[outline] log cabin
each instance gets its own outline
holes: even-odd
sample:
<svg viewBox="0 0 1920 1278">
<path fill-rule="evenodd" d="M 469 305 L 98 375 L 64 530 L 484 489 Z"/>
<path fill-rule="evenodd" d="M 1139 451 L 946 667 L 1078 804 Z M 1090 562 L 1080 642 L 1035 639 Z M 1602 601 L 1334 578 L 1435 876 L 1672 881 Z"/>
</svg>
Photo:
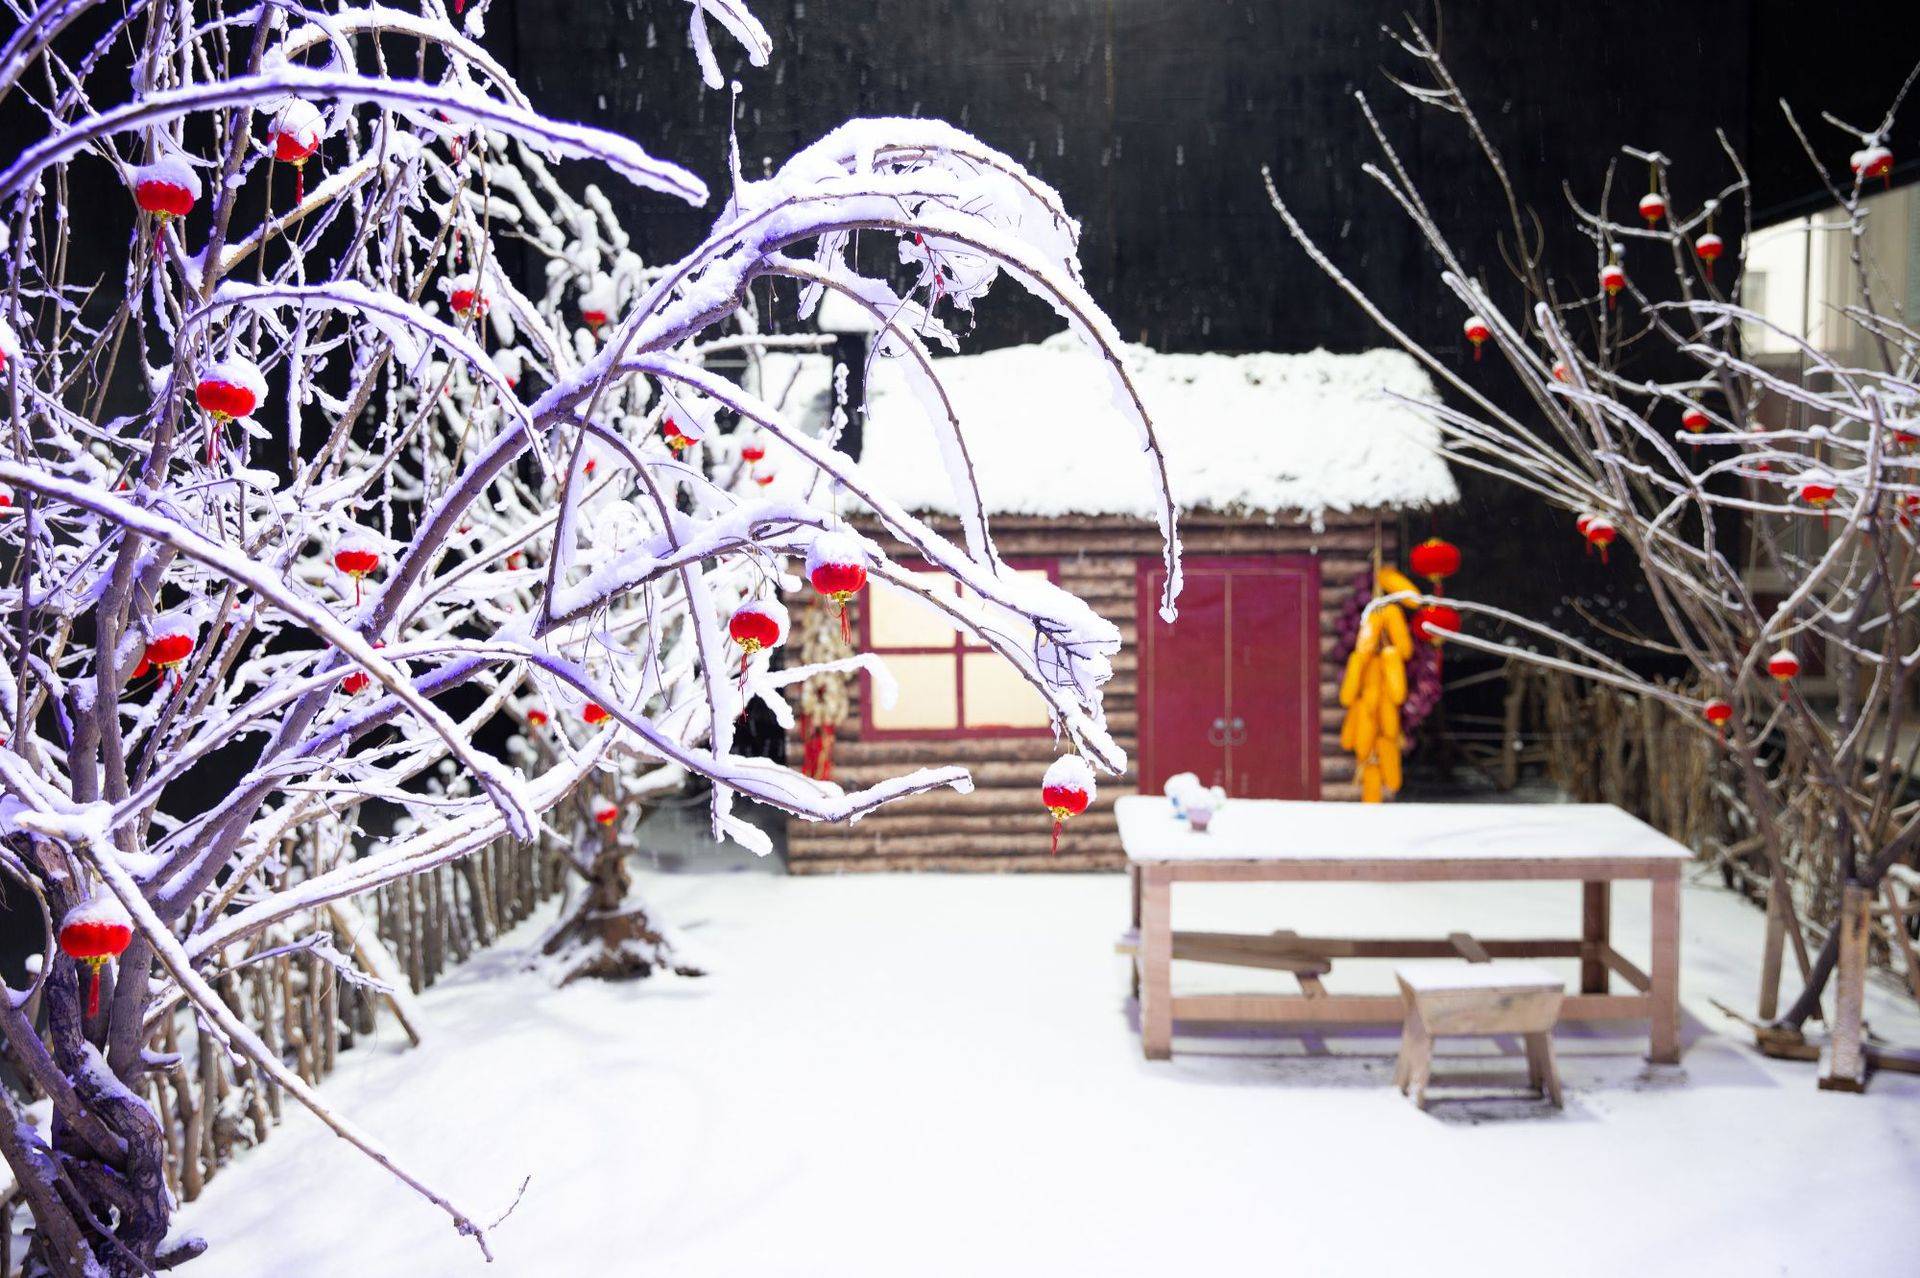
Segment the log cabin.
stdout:
<svg viewBox="0 0 1920 1278">
<path fill-rule="evenodd" d="M 845 717 L 831 725 L 831 779 L 855 788 L 922 764 L 959 763 L 971 769 L 976 789 L 915 796 L 847 826 L 789 821 L 785 856 L 794 874 L 878 870 L 1105 870 L 1123 865 L 1112 805 L 1123 794 L 1158 791 L 1168 776 L 1187 770 L 1239 797 L 1357 799 L 1352 759 L 1340 751 L 1334 620 L 1380 553 L 1392 560 L 1401 513 L 1451 503 L 1458 494 L 1421 403 L 1436 399 L 1430 379 L 1403 353 L 1173 354 L 1127 348 L 1167 459 L 1180 519 L 1185 584 L 1175 625 L 1157 615 L 1165 569 L 1146 463 L 1135 429 L 1115 410 L 1102 366 L 1063 333 L 1042 343 L 939 360 L 940 379 L 959 412 L 996 547 L 1011 570 L 1053 578 L 1112 623 L 1123 638 L 1104 697 L 1109 727 L 1132 761 L 1124 776 L 1101 776 L 1096 803 L 1066 825 L 1057 854 L 1049 854 L 1050 820 L 1037 797 L 1041 773 L 1062 751 L 1042 702 L 1002 657 L 969 640 L 916 599 L 875 586 L 855 601 L 850 616 L 854 646 L 882 656 L 899 687 L 891 706 L 874 697 L 866 676 L 846 678 Z M 919 400 L 886 360 L 874 360 L 857 456 L 872 485 L 959 540 L 953 487 Z M 830 416 L 833 392 L 825 370 L 788 378 L 801 420 Z M 789 758 L 818 755 L 822 724 L 808 723 L 789 739 Z M 895 555 L 905 552 L 873 519 L 850 513 L 850 522 Z M 797 610 L 815 602 L 804 588 L 787 601 Z"/>
</svg>

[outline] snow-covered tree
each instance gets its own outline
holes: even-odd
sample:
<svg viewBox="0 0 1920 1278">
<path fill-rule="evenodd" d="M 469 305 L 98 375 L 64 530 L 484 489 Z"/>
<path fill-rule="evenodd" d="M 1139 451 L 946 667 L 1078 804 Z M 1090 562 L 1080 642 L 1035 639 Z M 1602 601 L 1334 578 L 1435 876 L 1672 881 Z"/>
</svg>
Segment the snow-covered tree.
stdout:
<svg viewBox="0 0 1920 1278">
<path fill-rule="evenodd" d="M 897 797 L 969 782 L 959 767 L 922 768 L 854 793 L 734 749 L 743 704 L 809 672 L 742 669 L 733 613 L 805 563 L 817 589 L 839 595 L 875 584 L 915 594 L 1002 654 L 1046 698 L 1067 748 L 1114 772 L 1125 766 L 1100 707 L 1118 632 L 1066 592 L 1004 571 L 972 485 L 964 426 L 949 413 L 927 343 L 953 343 L 939 312 L 972 306 L 1003 273 L 1052 304 L 1112 373 L 1115 396 L 1135 414 L 1144 480 L 1160 489 L 1172 611 L 1179 573 L 1164 467 L 1113 330 L 1081 284 L 1074 224 L 1046 184 L 962 132 L 929 120 L 861 120 L 842 126 L 756 182 L 740 176 L 707 236 L 680 260 L 633 272 L 611 235 L 579 300 L 612 305 L 603 321 L 562 320 L 500 268 L 508 220 L 491 184 L 541 181 L 511 150 L 583 159 L 666 197 L 705 202 L 704 183 L 621 136 L 544 118 L 478 41 L 488 4 L 262 6 L 135 0 L 80 38 L 91 4 L 51 0 L 30 9 L 0 52 L 0 91 L 44 117 L 44 134 L 0 172 L 4 257 L 0 552 L 8 623 L 0 637 L 0 864 L 48 919 L 47 957 L 27 988 L 0 991 L 0 1035 L 17 1075 L 52 1101 L 52 1128 L 37 1132 L 8 1093 L 0 1146 L 34 1218 L 29 1273 L 140 1275 L 192 1256 L 199 1243 L 170 1239 L 162 1121 L 139 1096 L 156 1009 L 186 1004 L 212 1036 L 481 1240 L 483 1224 L 404 1168 L 286 1068 L 210 983 L 213 970 L 265 952 L 251 943 L 322 906 L 459 858 L 503 835 L 528 840 L 595 775 L 677 769 L 709 780 L 711 832 L 765 850 L 765 835 L 734 811 L 741 796 L 807 820 L 848 820 Z M 778 282 L 803 312 L 832 290 L 875 317 L 882 353 L 910 367 L 943 434 L 952 481 L 973 512 L 957 545 L 890 501 L 847 456 L 708 364 L 705 353 L 740 330 L 743 300 L 759 280 Z M 688 460 L 679 446 L 735 425 L 780 443 L 817 481 L 775 493 Z M 109 280 L 79 277 L 65 201 L 106 182 L 126 189 L 126 260 Z M 932 593 L 843 523 L 837 503 L 858 502 L 912 552 L 967 584 L 966 599 Z M 532 768 L 496 756 L 487 745 L 532 703 L 579 719 Z M 359 855 L 302 876 L 275 862 L 284 834 L 307 822 L 341 823 Z M 691 0 L 691 34 L 709 83 L 720 84 L 706 28 L 716 20 L 762 61 L 766 34 L 737 0 Z M 861 234 L 897 246 L 907 277 L 860 255 Z M 399 807 L 391 833 L 372 814 Z"/>
<path fill-rule="evenodd" d="M 1818 346 L 1755 311 L 1741 296 L 1749 185 L 1738 155 L 1722 136 L 1727 166 L 1715 196 L 1689 208 L 1675 198 L 1665 155 L 1625 148 L 1626 173 L 1649 175 L 1644 195 L 1627 188 L 1613 165 L 1590 208 L 1569 195 L 1572 215 L 1592 254 L 1571 279 L 1549 258 L 1539 220 L 1522 204 L 1503 158 L 1427 36 L 1415 26 L 1400 39 L 1420 75 L 1402 86 L 1467 129 L 1504 197 L 1495 233 L 1514 283 L 1488 287 L 1481 265 L 1442 230 L 1364 96 L 1359 105 L 1384 159 L 1366 166 L 1432 251 L 1468 342 L 1493 358 L 1464 364 L 1436 353 L 1443 339 L 1409 331 L 1340 271 L 1267 179 L 1274 206 L 1306 253 L 1386 331 L 1453 392 L 1453 402 L 1427 406 L 1442 425 L 1451 462 L 1512 482 L 1566 512 L 1570 534 L 1639 567 L 1663 626 L 1650 635 L 1609 627 L 1626 651 L 1612 652 L 1530 619 L 1456 597 L 1447 602 L 1466 615 L 1457 645 L 1541 664 L 1664 701 L 1726 747 L 1725 793 L 1762 875 L 1775 920 L 1760 1013 L 1775 1017 L 1765 983 L 1776 978 L 1782 935 L 1800 945 L 1802 921 L 1827 931 L 1797 999 L 1765 1032 L 1793 1036 L 1818 1008 L 1839 948 L 1834 912 L 1846 884 L 1871 893 L 1888 870 L 1920 853 L 1920 805 L 1908 796 L 1910 720 L 1920 659 L 1914 612 L 1920 605 L 1920 333 L 1877 298 L 1862 245 L 1871 214 L 1864 200 L 1893 162 L 1888 145 L 1912 77 L 1881 121 L 1860 129 L 1828 116 L 1820 142 L 1787 114 L 1835 208 L 1825 224 L 1849 246 L 1857 299 L 1830 318 L 1833 334 Z M 1636 644 L 1644 654 L 1691 667 L 1688 688 L 1643 678 L 1627 658 Z M 1805 373 L 1788 377 L 1753 353 L 1756 336 L 1799 354 Z M 1807 696 L 1802 674 L 1817 660 L 1832 674 L 1833 701 Z M 1510 377 L 1527 411 L 1508 411 L 1489 387 L 1493 377 Z"/>
</svg>

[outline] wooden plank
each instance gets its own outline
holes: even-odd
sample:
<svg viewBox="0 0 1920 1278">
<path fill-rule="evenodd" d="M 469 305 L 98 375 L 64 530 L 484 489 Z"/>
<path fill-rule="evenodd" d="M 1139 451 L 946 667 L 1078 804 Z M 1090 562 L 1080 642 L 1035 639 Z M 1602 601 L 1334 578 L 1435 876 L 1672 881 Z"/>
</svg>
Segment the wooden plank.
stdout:
<svg viewBox="0 0 1920 1278">
<path fill-rule="evenodd" d="M 1466 932 L 1454 932 L 1449 934 L 1448 943 L 1460 957 L 1470 963 L 1483 964 L 1491 962 L 1491 956 L 1487 949 Z"/>
<path fill-rule="evenodd" d="M 1634 988 L 1644 993 L 1651 990 L 1651 980 L 1643 971 L 1631 962 L 1617 950 L 1608 945 L 1602 948 L 1601 961 L 1611 970 L 1618 973 Z M 1602 993 L 1607 992 L 1602 988 L 1593 992 Z"/>
<path fill-rule="evenodd" d="M 1680 1005 L 1678 989 L 1679 976 L 1681 905 L 1678 867 L 1669 865 L 1666 872 L 1655 876 L 1652 883 L 1650 991 L 1649 1061 L 1658 1064 L 1676 1064 L 1680 1057 Z"/>
<path fill-rule="evenodd" d="M 1162 868 L 1149 866 L 1141 870 L 1140 930 L 1142 953 L 1141 1012 L 1143 1054 L 1152 1061 L 1170 1059 L 1172 1024 L 1175 1014 L 1171 992 L 1172 930 L 1171 909 L 1171 876 Z"/>
<path fill-rule="evenodd" d="M 1610 884 L 1606 882 L 1584 882 L 1582 886 L 1582 936 L 1592 947 L 1604 947 L 1610 940 L 1610 911 L 1611 903 Z M 1598 948 L 1583 956 L 1580 973 L 1580 990 L 1585 993 L 1606 993 L 1608 986 L 1607 966 L 1600 960 Z"/>
<path fill-rule="evenodd" d="M 1866 890 L 1856 882 L 1844 884 L 1837 926 L 1839 930 L 1837 965 L 1834 972 L 1835 1002 L 1830 1041 L 1822 1057 L 1822 1067 L 1818 1085 L 1823 1090 L 1859 1092 L 1865 1089 L 1867 1064 L 1864 1040 L 1864 992 L 1870 935 L 1869 900 Z"/>
</svg>

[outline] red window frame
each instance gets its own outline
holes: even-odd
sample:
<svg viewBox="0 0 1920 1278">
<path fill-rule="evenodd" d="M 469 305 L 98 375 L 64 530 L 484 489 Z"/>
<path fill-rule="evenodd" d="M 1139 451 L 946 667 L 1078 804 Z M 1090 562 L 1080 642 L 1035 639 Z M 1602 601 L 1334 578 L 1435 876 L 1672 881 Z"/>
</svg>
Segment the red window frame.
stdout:
<svg viewBox="0 0 1920 1278">
<path fill-rule="evenodd" d="M 859 608 L 858 636 L 862 649 L 882 658 L 893 656 L 952 654 L 955 670 L 954 706 L 956 726 L 947 728 L 879 728 L 874 725 L 872 679 L 870 675 L 864 679 L 860 708 L 861 737 L 882 740 L 1032 737 L 1053 737 L 1054 727 L 968 726 L 965 721 L 965 656 L 994 652 L 990 647 L 965 647 L 969 634 L 957 628 L 950 646 L 877 647 L 871 640 L 871 611 L 865 599 Z M 1043 570 L 1052 583 L 1059 582 L 1059 559 L 1024 557 L 1004 559 L 1005 567 L 1018 571 Z M 938 567 L 921 559 L 896 559 L 900 567 L 916 572 L 932 571 Z"/>
</svg>

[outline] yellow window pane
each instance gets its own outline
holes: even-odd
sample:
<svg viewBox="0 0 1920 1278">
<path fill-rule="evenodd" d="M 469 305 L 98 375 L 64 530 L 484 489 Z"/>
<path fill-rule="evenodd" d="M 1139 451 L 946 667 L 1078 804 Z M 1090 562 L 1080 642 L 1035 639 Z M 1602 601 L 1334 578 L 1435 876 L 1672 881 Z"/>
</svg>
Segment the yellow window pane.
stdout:
<svg viewBox="0 0 1920 1278">
<path fill-rule="evenodd" d="M 871 706 L 872 726 L 881 730 L 929 730 L 957 728 L 957 669 L 953 656 L 931 654 L 894 656 L 886 659 L 887 666 L 898 682 L 899 696 L 892 708 L 884 707 L 876 698 Z"/>
<path fill-rule="evenodd" d="M 917 598 L 876 580 L 867 600 L 871 645 L 877 649 L 949 646 L 954 642 L 955 628 L 944 616 Z M 917 583 L 933 595 L 955 597 L 956 583 L 944 573 L 923 572 L 911 574 Z"/>
<path fill-rule="evenodd" d="M 1022 569 L 1013 571 L 1010 575 L 1016 579 L 1047 580 L 1049 576 L 1045 569 Z M 965 638 L 965 646 L 969 649 L 980 650 L 988 647 L 969 633 Z M 962 595 L 969 599 L 978 598 L 974 591 L 963 588 Z"/>
<path fill-rule="evenodd" d="M 1045 702 L 1012 664 L 995 653 L 969 654 L 963 656 L 965 680 L 964 717 L 968 728 L 994 727 L 1005 728 L 1045 728 L 1052 723 Z"/>
</svg>

